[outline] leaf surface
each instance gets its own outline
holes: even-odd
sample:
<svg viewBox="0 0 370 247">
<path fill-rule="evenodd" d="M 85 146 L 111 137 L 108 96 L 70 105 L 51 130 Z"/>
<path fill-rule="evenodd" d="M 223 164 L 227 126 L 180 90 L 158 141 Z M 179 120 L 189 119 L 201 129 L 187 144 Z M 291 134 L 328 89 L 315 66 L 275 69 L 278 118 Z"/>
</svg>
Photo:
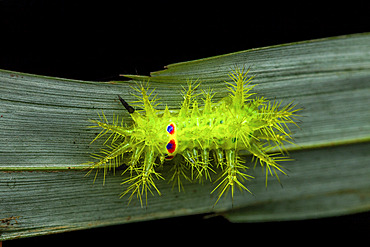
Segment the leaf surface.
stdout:
<svg viewBox="0 0 370 247">
<path fill-rule="evenodd" d="M 91 160 L 90 153 L 99 151 L 99 142 L 90 144 L 99 130 L 88 128 L 88 119 L 97 119 L 97 113 L 103 111 L 109 120 L 115 114 L 122 116 L 128 125 L 131 119 L 119 102 L 117 93 L 128 102 L 136 100 L 129 85 L 134 85 L 134 81 L 113 82 L 90 82 L 40 76 L 0 70 L 0 234 L 0 240 L 138 221 L 191 214 L 217 212 L 236 222 L 302 219 L 361 212 L 370 210 L 370 112 L 368 108 L 370 104 L 370 34 L 359 34 L 255 49 L 198 60 L 169 65 L 166 70 L 152 73 L 152 77 L 125 75 L 134 80 L 150 80 L 162 103 L 158 108 L 163 109 L 167 103 L 170 110 L 178 108 L 181 101 L 180 89 L 188 79 L 201 79 L 203 89 L 213 88 L 216 101 L 227 95 L 225 84 L 228 72 L 236 66 L 250 67 L 256 84 L 255 92 L 270 99 L 283 100 L 284 104 L 293 101 L 303 108 L 300 129 L 292 127 L 296 145 L 288 146 L 291 156 L 295 161 L 285 163 L 289 177 L 280 176 L 284 188 L 270 178 L 267 190 L 261 169 L 249 170 L 255 178 L 246 185 L 255 194 L 235 193 L 233 208 L 229 199 L 221 199 L 216 207 L 212 207 L 217 195 L 209 195 L 215 185 L 211 183 L 200 184 L 184 182 L 185 193 L 179 193 L 166 181 L 159 181 L 158 188 L 163 196 L 148 197 L 148 209 L 143 209 L 134 201 L 127 207 L 125 199 L 120 199 L 122 176 L 107 175 L 104 187 L 101 174 L 93 185 L 93 176 L 87 177 L 84 162 Z M 170 167 L 165 166 L 162 172 L 164 178 Z"/>
</svg>

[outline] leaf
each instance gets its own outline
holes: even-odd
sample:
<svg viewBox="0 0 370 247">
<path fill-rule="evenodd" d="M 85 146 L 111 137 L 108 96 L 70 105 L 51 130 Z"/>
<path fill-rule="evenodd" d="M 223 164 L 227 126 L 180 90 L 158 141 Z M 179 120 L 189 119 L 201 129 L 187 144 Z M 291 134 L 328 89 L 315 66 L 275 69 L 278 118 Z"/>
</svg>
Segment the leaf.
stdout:
<svg viewBox="0 0 370 247">
<path fill-rule="evenodd" d="M 256 75 L 254 91 L 270 99 L 277 99 L 287 103 L 293 100 L 299 107 L 303 107 L 300 129 L 292 126 L 296 145 L 287 146 L 294 161 L 285 163 L 289 176 L 280 177 L 283 188 L 275 181 L 269 181 L 267 191 L 261 169 L 250 170 L 254 178 L 247 185 L 255 196 L 245 193 L 235 193 L 233 209 L 229 198 L 220 200 L 216 207 L 212 208 L 217 196 L 210 193 L 215 185 L 211 183 L 195 184 L 184 181 L 185 193 L 180 193 L 165 181 L 159 181 L 158 188 L 163 196 L 148 197 L 148 209 L 142 209 L 139 202 L 132 201 L 128 207 L 125 199 L 120 199 L 122 176 L 108 174 L 104 187 L 101 173 L 93 185 L 94 176 L 84 177 L 86 173 L 84 162 L 91 160 L 90 154 L 99 150 L 99 142 L 90 144 L 99 130 L 86 128 L 89 119 L 96 119 L 103 110 L 109 120 L 115 114 L 122 116 L 128 125 L 131 120 L 127 113 L 122 110 L 117 94 L 129 102 L 135 100 L 130 87 L 135 81 L 113 82 L 92 82 L 62 79 L 0 70 L 0 240 L 138 221 L 191 214 L 217 212 L 234 221 L 261 221 L 303 219 L 360 212 L 370 210 L 370 123 L 370 82 L 370 34 L 359 34 L 255 49 L 198 60 L 169 65 L 166 70 L 152 73 L 151 77 L 126 75 L 135 80 L 150 80 L 151 87 L 155 88 L 161 103 L 157 108 L 164 109 L 166 103 L 170 109 L 179 108 L 181 86 L 189 79 L 201 79 L 203 89 L 213 88 L 215 102 L 228 94 L 225 83 L 229 71 L 236 66 L 250 67 L 252 74 Z M 166 174 L 172 167 L 164 166 L 162 174 Z"/>
</svg>

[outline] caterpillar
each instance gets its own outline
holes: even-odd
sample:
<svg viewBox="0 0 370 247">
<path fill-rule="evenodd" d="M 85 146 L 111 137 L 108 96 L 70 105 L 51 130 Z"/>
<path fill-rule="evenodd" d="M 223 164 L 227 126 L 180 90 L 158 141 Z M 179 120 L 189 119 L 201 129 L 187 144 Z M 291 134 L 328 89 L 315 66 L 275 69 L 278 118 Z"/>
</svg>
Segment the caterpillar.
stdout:
<svg viewBox="0 0 370 247">
<path fill-rule="evenodd" d="M 126 186 L 120 197 L 128 195 L 129 204 L 135 195 L 143 207 L 143 199 L 147 203 L 148 193 L 162 195 L 156 184 L 157 179 L 164 179 L 158 168 L 166 162 L 172 166 L 172 174 L 168 179 L 178 186 L 180 192 L 183 188 L 182 179 L 193 181 L 211 180 L 211 173 L 215 173 L 219 176 L 211 193 L 218 191 L 217 203 L 221 197 L 230 191 L 233 200 L 235 189 L 252 193 L 246 186 L 246 181 L 254 177 L 245 172 L 251 167 L 238 155 L 243 149 L 253 156 L 251 164 L 260 164 L 265 171 L 267 187 L 267 177 L 275 175 L 279 181 L 278 173 L 286 174 L 282 166 L 278 162 L 291 160 L 288 156 L 283 143 L 292 143 L 292 139 L 288 124 L 297 124 L 297 107 L 291 103 L 281 107 L 281 102 L 275 101 L 269 101 L 263 97 L 250 97 L 256 94 L 251 92 L 255 85 L 250 84 L 254 76 L 248 76 L 249 70 L 234 68 L 228 75 L 231 81 L 225 81 L 229 95 L 215 104 L 212 100 L 215 94 L 211 89 L 195 93 L 199 90 L 200 82 L 188 81 L 187 88 L 183 87 L 182 95 L 183 99 L 180 110 L 169 110 L 167 106 L 161 111 L 157 110 L 157 95 L 153 96 L 154 90 L 150 91 L 148 82 L 132 88 L 138 93 L 133 95 L 139 100 L 134 102 L 141 111 L 136 110 L 118 95 L 118 97 L 123 106 L 131 116 L 133 123 L 129 128 L 117 116 L 113 117 L 113 122 L 109 123 L 104 114 L 98 116 L 100 120 L 90 120 L 94 125 L 89 127 L 103 129 L 92 142 L 104 136 L 108 136 L 104 143 L 104 147 L 99 154 L 93 154 L 97 161 L 90 163 L 90 172 L 96 168 L 96 175 L 100 169 L 104 169 L 104 181 L 107 170 L 124 165 L 128 166 L 122 174 L 128 174 L 121 184 Z M 273 149 L 278 149 L 276 153 L 268 153 Z M 200 95 L 203 102 L 201 107 L 199 99 Z"/>
</svg>

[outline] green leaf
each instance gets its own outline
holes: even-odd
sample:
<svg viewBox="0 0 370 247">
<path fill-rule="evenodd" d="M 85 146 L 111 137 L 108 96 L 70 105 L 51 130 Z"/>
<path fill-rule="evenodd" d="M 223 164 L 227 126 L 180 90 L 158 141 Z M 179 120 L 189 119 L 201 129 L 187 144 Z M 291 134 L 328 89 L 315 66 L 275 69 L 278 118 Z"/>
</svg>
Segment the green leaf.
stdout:
<svg viewBox="0 0 370 247">
<path fill-rule="evenodd" d="M 126 205 L 126 199 L 118 199 L 122 191 L 120 171 L 116 176 L 109 173 L 103 186 L 101 173 L 93 185 L 94 176 L 85 177 L 86 172 L 84 162 L 91 160 L 89 154 L 99 149 L 99 142 L 90 145 L 98 130 L 85 128 L 89 125 L 88 119 L 97 119 L 97 113 L 103 111 L 109 120 L 115 114 L 120 114 L 128 125 L 132 121 L 120 104 L 117 93 L 128 102 L 135 100 L 130 87 L 135 81 L 115 82 L 92 82 L 62 79 L 0 70 L 0 240 L 138 221 L 193 214 L 215 212 L 237 222 L 302 219 L 360 212 L 370 210 L 370 112 L 368 108 L 370 104 L 370 34 L 359 34 L 255 49 L 187 62 L 169 65 L 166 70 L 152 73 L 151 77 L 126 75 L 135 80 L 149 80 L 162 102 L 159 108 L 164 109 L 166 103 L 170 109 L 179 108 L 181 86 L 189 79 L 201 79 L 203 89 L 213 88 L 215 101 L 227 95 L 225 83 L 229 71 L 236 66 L 251 68 L 251 74 L 256 74 L 254 91 L 270 99 L 277 99 L 287 103 L 293 101 L 303 108 L 300 129 L 293 128 L 296 145 L 287 146 L 294 161 L 285 163 L 289 176 L 280 177 L 283 187 L 271 178 L 266 190 L 263 172 L 258 168 L 250 171 L 255 178 L 246 185 L 255 194 L 235 193 L 233 207 L 229 198 L 223 199 L 213 208 L 217 195 L 210 194 L 215 185 L 211 183 L 197 184 L 184 181 L 185 193 L 180 193 L 164 180 L 157 185 L 163 196 L 148 197 L 148 209 L 142 209 L 139 202 L 132 201 L 130 205 Z M 169 179 L 166 174 L 172 167 L 164 166 L 162 174 Z"/>
</svg>

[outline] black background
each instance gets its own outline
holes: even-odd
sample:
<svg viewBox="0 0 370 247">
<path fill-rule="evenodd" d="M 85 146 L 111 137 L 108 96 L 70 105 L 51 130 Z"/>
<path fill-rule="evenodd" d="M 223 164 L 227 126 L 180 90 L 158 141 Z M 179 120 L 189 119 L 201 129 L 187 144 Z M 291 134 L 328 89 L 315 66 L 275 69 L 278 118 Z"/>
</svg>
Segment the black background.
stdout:
<svg viewBox="0 0 370 247">
<path fill-rule="evenodd" d="M 279 1 L 261 1 L 257 4 L 250 1 L 214 1 L 210 2 L 192 1 L 101 1 L 64 1 L 0 0 L 0 43 L 1 47 L 0 68 L 22 72 L 86 80 L 117 80 L 119 74 L 148 74 L 152 71 L 161 70 L 167 64 L 218 55 L 258 47 L 369 31 L 369 16 L 367 3 L 350 5 L 346 2 L 320 3 L 293 1 L 286 5 Z"/>
<path fill-rule="evenodd" d="M 279 1 L 261 1 L 255 4 L 248 1 L 214 1 L 210 2 L 192 1 L 90 1 L 14 1 L 0 0 L 0 68 L 15 71 L 74 79 L 104 81 L 120 79 L 119 74 L 142 74 L 147 75 L 152 71 L 161 70 L 167 64 L 218 55 L 247 49 L 292 42 L 370 31 L 368 7 L 363 3 L 339 1 L 320 2 L 304 1 L 288 1 L 286 5 Z M 149 222 L 102 228 L 6 242 L 4 246 L 10 246 L 36 243 L 40 245 L 53 243 L 75 244 L 75 237 L 91 244 L 96 243 L 94 239 L 118 241 L 131 241 L 136 232 L 146 232 L 140 240 L 146 243 L 169 240 L 168 233 L 180 239 L 173 244 L 180 244 L 184 240 L 190 242 L 192 238 L 202 238 L 201 231 L 213 230 L 205 239 L 223 236 L 220 230 L 229 228 L 225 219 L 218 217 L 204 220 L 202 215 L 197 215 Z M 250 233 L 281 230 L 293 230 L 313 226 L 312 230 L 332 230 L 327 226 L 350 228 L 369 229 L 369 213 L 316 220 L 272 223 L 238 225 L 238 229 L 244 229 Z"/>
</svg>

